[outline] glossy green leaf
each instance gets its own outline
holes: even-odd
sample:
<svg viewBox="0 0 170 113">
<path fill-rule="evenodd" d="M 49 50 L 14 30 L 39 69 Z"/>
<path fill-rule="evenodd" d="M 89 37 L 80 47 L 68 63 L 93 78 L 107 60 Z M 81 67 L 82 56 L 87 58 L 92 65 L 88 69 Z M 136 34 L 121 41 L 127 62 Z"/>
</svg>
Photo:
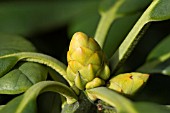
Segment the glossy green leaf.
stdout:
<svg viewBox="0 0 170 113">
<path fill-rule="evenodd" d="M 113 77 L 109 80 L 109 83 L 107 87 L 121 93 L 128 95 L 132 95 L 140 89 L 147 81 L 149 77 L 149 76 L 150 75 L 141 73 L 133 72 L 131 73 L 126 73 L 117 75 Z"/>
<path fill-rule="evenodd" d="M 145 1 L 127 0 L 118 0 L 120 1 L 112 0 L 106 0 L 108 1 L 103 1 L 99 10 L 101 15 L 101 20 L 100 18 L 99 24 L 97 28 L 97 30 L 94 38 L 95 38 L 101 47 L 103 48 L 104 45 L 107 46 L 107 43 L 105 43 L 106 37 L 107 39 L 107 34 L 112 23 L 112 27 L 114 27 L 114 23 L 121 18 L 135 14 L 143 11 L 146 7 L 152 1 L 150 0 Z M 126 34 L 127 34 L 129 30 L 129 26 L 131 29 L 132 25 L 133 24 L 129 24 L 126 28 L 126 26 L 122 26 L 122 25 L 118 27 L 118 28 L 127 29 L 123 31 L 125 35 Z M 112 37 L 113 40 L 109 39 L 112 43 L 114 41 L 116 44 L 114 34 L 118 34 L 117 33 L 113 33 L 110 37 Z M 124 37 L 119 37 L 118 41 L 124 39 Z M 133 21 L 135 21 L 137 20 L 133 18 Z M 134 3 L 135 5 L 135 6 L 133 5 Z M 130 21 L 132 21 L 131 19 Z M 116 32 L 115 30 L 114 32 Z M 119 43 L 120 45 L 120 42 Z"/>
<path fill-rule="evenodd" d="M 24 94 L 19 96 L 15 98 L 4 106 L 0 111 L 2 113 L 8 113 L 6 112 L 13 113 L 37 113 L 37 105 L 36 101 L 39 94 L 50 91 L 58 93 L 66 97 L 68 102 L 72 102 L 71 103 L 76 101 L 77 97 L 73 91 L 67 86 L 61 83 L 52 81 L 43 81 L 34 85 L 27 90 Z"/>
<path fill-rule="evenodd" d="M 36 63 L 27 62 L 22 64 L 18 67 L 14 67 L 16 68 L 9 72 L 7 74 L 0 78 L 0 94 L 16 94 L 21 93 L 27 90 L 29 87 L 38 82 L 46 80 L 47 76 L 47 69 L 41 65 Z"/>
<path fill-rule="evenodd" d="M 11 54 L 15 54 L 19 52 L 25 51 L 26 52 L 30 51 L 31 52 L 35 52 L 36 50 L 36 48 L 28 41 L 22 37 L 16 35 L 0 33 L 0 78 L 0 93 L 3 94 L 16 94 L 24 92 L 26 90 L 32 85 L 40 81 L 45 80 L 46 80 L 47 76 L 47 71 L 45 67 L 39 64 L 26 62 L 27 63 L 19 64 L 17 63 L 21 60 L 20 57 L 16 56 L 10 56 Z"/>
<path fill-rule="evenodd" d="M 146 24 L 153 21 L 161 21 L 166 20 L 170 18 L 170 14 L 168 13 L 170 10 L 170 8 L 167 8 L 168 5 L 169 7 L 170 2 L 169 2 L 166 0 L 154 0 L 142 15 L 140 18 L 129 33 L 123 42 L 111 58 L 110 63 L 112 71 L 112 72 L 117 71 L 117 69 L 121 66 L 122 62 L 124 62 L 130 54 L 130 53 L 133 49 L 141 37 L 142 35 L 138 33 L 144 33 L 140 31 L 142 30 L 146 31 L 147 30 L 143 28 L 148 28 L 145 26 L 149 24 Z M 167 7 L 162 7 L 161 11 L 163 11 L 165 12 L 161 12 L 163 13 L 167 13 L 164 15 L 168 15 L 165 17 L 165 16 L 155 12 L 159 9 L 160 6 L 164 5 Z M 153 15 L 153 13 L 155 18 L 153 18 L 153 16 L 150 16 Z M 160 16 L 158 17 L 160 18 L 156 18 L 156 17 Z M 157 15 L 154 14 L 159 14 Z M 167 10 L 165 11 L 163 10 Z"/>
<path fill-rule="evenodd" d="M 10 69 L 12 69 L 19 60 L 17 57 L 14 57 L 2 58 L 2 56 L 22 51 L 36 51 L 35 47 L 28 41 L 22 37 L 16 35 L 8 34 L 0 33 L 0 68 L 1 66 L 0 71 L 0 76 L 2 76 L 7 73 Z"/>
<path fill-rule="evenodd" d="M 17 52 L 19 53 L 15 53 L 2 56 L 0 58 L 6 58 L 15 57 L 22 61 L 22 60 L 27 61 L 35 62 L 38 63 L 49 66 L 49 67 L 53 69 L 59 73 L 61 75 L 67 80 L 66 75 L 67 75 L 66 72 L 66 65 L 58 60 L 52 57 L 41 53 L 29 52 Z M 66 81 L 70 83 L 70 85 L 72 84 L 68 81 L 70 80 Z"/>
<path fill-rule="evenodd" d="M 155 4 L 157 5 L 153 6 L 153 8 L 151 12 L 150 13 L 150 19 L 154 21 L 159 21 L 166 20 L 170 18 L 170 4 L 169 0 L 154 0 L 153 2 L 157 3 Z"/>
<path fill-rule="evenodd" d="M 146 113 L 150 112 L 155 113 L 169 113 L 170 111 L 170 109 L 169 109 L 165 106 L 160 105 L 151 103 L 144 102 L 140 103 L 136 102 L 133 102 L 117 93 L 112 90 L 109 89 L 105 87 L 97 87 L 99 88 L 95 88 L 88 90 L 86 90 L 87 93 L 90 97 L 102 100 L 103 101 L 115 108 L 118 113 Z"/>
<path fill-rule="evenodd" d="M 136 12 L 138 13 L 126 15 L 122 17 L 115 20 L 110 29 L 108 33 L 108 35 L 106 39 L 105 38 L 105 43 L 103 49 L 106 54 L 108 58 L 110 58 L 118 48 L 119 47 L 121 43 L 124 39 L 135 23 L 140 16 L 141 16 L 142 12 Z"/>
<path fill-rule="evenodd" d="M 15 57 L 10 57 L 8 58 L 0 58 L 0 77 L 4 76 L 4 74 L 5 74 L 15 66 L 19 59 Z"/>
</svg>

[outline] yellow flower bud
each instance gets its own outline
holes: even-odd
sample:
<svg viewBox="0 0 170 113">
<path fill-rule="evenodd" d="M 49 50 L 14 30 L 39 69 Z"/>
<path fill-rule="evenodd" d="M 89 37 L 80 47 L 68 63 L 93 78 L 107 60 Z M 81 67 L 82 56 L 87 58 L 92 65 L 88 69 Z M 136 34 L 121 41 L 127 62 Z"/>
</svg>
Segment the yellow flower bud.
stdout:
<svg viewBox="0 0 170 113">
<path fill-rule="evenodd" d="M 149 78 L 149 74 L 145 74 L 136 72 L 131 72 L 133 73 L 128 73 L 120 74 L 111 78 L 109 81 L 109 84 L 107 84 L 107 87 L 121 93 L 128 95 L 132 95 L 141 88 L 148 79 Z"/>
<path fill-rule="evenodd" d="M 69 50 L 67 53 L 67 59 L 68 63 L 67 72 L 67 78 L 81 90 L 83 90 L 86 86 L 88 83 L 93 81 L 93 79 L 97 80 L 102 81 L 100 85 L 93 83 L 91 87 L 96 87 L 102 85 L 103 85 L 104 82 L 103 81 L 108 79 L 110 75 L 110 70 L 107 63 L 106 58 L 98 43 L 92 38 L 90 38 L 85 34 L 81 32 L 78 32 L 74 34 L 70 43 Z M 89 86 L 86 87 L 89 88 Z M 95 78 L 97 77 L 98 79 Z"/>
</svg>

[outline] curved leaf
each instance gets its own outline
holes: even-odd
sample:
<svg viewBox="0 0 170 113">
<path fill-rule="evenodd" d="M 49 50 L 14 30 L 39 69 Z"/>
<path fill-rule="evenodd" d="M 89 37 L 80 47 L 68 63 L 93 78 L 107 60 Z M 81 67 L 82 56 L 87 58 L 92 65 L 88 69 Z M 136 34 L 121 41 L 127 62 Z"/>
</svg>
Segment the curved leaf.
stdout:
<svg viewBox="0 0 170 113">
<path fill-rule="evenodd" d="M 156 9 L 163 5 L 164 4 L 170 4 L 167 0 L 154 0 L 142 15 L 140 18 L 129 33 L 123 42 L 111 58 L 110 61 L 110 63 L 112 71 L 113 72 L 117 71 L 117 69 L 121 66 L 122 62 L 124 62 L 130 54 L 130 53 L 134 48 L 137 43 L 141 37 L 143 33 L 144 32 L 141 32 L 142 29 L 146 30 L 144 26 L 148 25 L 147 23 L 154 21 L 159 21 L 166 20 L 170 18 L 170 14 L 168 13 L 170 10 L 170 8 L 164 7 L 162 7 L 162 10 L 168 10 L 161 13 L 165 13 L 167 14 L 164 14 L 168 16 L 164 17 L 165 16 L 158 13 L 158 15 L 154 15 L 160 17 L 158 18 L 152 18 L 151 15 L 155 13 Z M 139 34 L 140 33 L 142 34 Z"/>
<path fill-rule="evenodd" d="M 156 104 L 154 103 L 140 102 L 136 102 L 134 103 L 134 107 L 138 112 L 136 113 L 150 113 L 148 112 L 152 113 L 150 112 L 155 113 L 169 113 L 170 111 L 170 109 L 165 106 Z"/>
<path fill-rule="evenodd" d="M 36 51 L 35 47 L 28 41 L 22 37 L 14 35 L 10 34 L 12 35 L 8 34 L 0 33 L 0 57 L 4 56 L 5 55 L 18 52 L 23 51 L 29 51 L 31 52 Z M 2 76 L 8 72 L 9 70 L 13 68 L 18 61 L 19 59 L 15 57 L 12 57 L 8 58 L 0 58 L 0 76 Z"/>
<path fill-rule="evenodd" d="M 151 12 L 150 13 L 150 19 L 154 21 L 159 21 L 166 20 L 170 18 L 170 4 L 169 0 L 154 0 L 153 2 L 157 3 L 155 4 L 157 5 L 153 6 L 153 8 Z"/>
<path fill-rule="evenodd" d="M 29 87 L 38 82 L 46 80 L 47 76 L 47 70 L 46 68 L 39 64 L 30 62 L 27 62 L 22 64 L 18 67 L 17 67 L 2 77 L 0 79 L 0 94 L 16 94 L 21 93 L 27 90 Z"/>
<path fill-rule="evenodd" d="M 124 39 L 135 23 L 140 16 L 141 16 L 142 12 L 136 12 L 138 13 L 126 15 L 122 17 L 115 20 L 110 29 L 108 33 L 108 35 L 106 39 L 105 38 L 105 43 L 103 49 L 106 54 L 108 58 L 110 58 L 118 48 L 119 47 L 121 43 Z"/>
<path fill-rule="evenodd" d="M 155 113 L 169 113 L 170 111 L 170 109 L 169 109 L 165 106 L 155 104 L 151 103 L 144 102 L 142 103 L 137 102 L 133 102 L 129 100 L 115 92 L 105 87 L 97 87 L 99 88 L 95 88 L 88 90 L 86 90 L 87 94 L 91 97 L 95 98 L 100 99 L 105 102 L 112 106 L 116 109 L 118 113 L 146 113 L 150 112 Z"/>
<path fill-rule="evenodd" d="M 106 40 L 109 29 L 110 28 L 112 23 L 115 22 L 121 18 L 123 18 L 130 15 L 135 14 L 138 12 L 143 11 L 146 7 L 151 1 L 151 0 L 144 1 L 128 0 L 106 0 L 108 1 L 104 1 L 100 4 L 102 4 L 99 10 L 101 15 L 101 18 L 94 37 L 101 47 L 103 48 L 103 45 L 108 45 L 106 44 L 105 44 L 105 40 Z M 128 33 L 129 29 L 129 27 L 127 27 L 128 29 L 124 31 L 127 33 Z M 123 29 L 126 29 L 126 27 L 124 26 L 120 27 Z M 114 35 L 110 36 L 115 40 L 113 37 L 114 37 Z M 125 39 L 123 38 L 125 37 L 121 37 L 121 40 Z M 130 29 L 132 26 L 133 25 L 130 25 Z M 135 21 L 136 21 L 136 19 L 132 20 Z M 134 5 L 135 3 L 135 7 Z M 112 40 L 111 42 L 113 42 Z M 114 27 L 114 24 L 113 25 Z"/>
<path fill-rule="evenodd" d="M 0 77 L 4 76 L 4 74 L 5 74 L 14 67 L 19 60 L 17 57 L 9 57 L 7 58 L 0 58 Z"/>
<path fill-rule="evenodd" d="M 66 65 L 58 60 L 52 57 L 41 53 L 29 52 L 17 52 L 19 53 L 15 53 L 7 55 L 1 56 L 0 58 L 5 58 L 16 57 L 20 60 L 35 62 L 46 65 L 50 67 L 56 71 L 64 77 L 70 84 L 71 86 L 71 84 L 67 78 L 66 77 L 67 73 L 66 75 Z"/>
<path fill-rule="evenodd" d="M 162 70 L 163 74 L 168 75 L 170 75 L 170 66 L 166 67 L 166 68 Z"/>
<path fill-rule="evenodd" d="M 129 100 L 122 96 L 112 90 L 105 87 L 97 87 L 99 88 L 95 88 L 87 90 L 86 91 L 89 97 L 93 97 L 94 98 L 99 99 L 114 107 L 115 107 L 117 112 L 120 113 L 124 111 L 128 113 L 135 113 L 137 112 L 133 109 L 132 105 L 133 106 L 131 102 Z"/>
<path fill-rule="evenodd" d="M 43 81 L 34 85 L 27 90 L 24 94 L 19 96 L 15 98 L 11 101 L 5 106 L 0 109 L 0 112 L 3 113 L 11 112 L 12 113 L 37 113 L 36 98 L 37 100 L 38 95 L 44 92 L 50 91 L 59 93 L 67 98 L 67 102 L 70 103 L 75 102 L 77 100 L 77 96 L 75 94 L 70 88 L 63 84 L 58 82 L 50 81 Z"/>
<path fill-rule="evenodd" d="M 16 94 L 24 92 L 26 90 L 32 85 L 40 81 L 45 80 L 46 80 L 47 76 L 47 69 L 43 66 L 39 64 L 31 63 L 27 62 L 25 63 L 19 64 L 20 58 L 16 56 L 11 56 L 9 55 L 24 51 L 26 52 L 30 51 L 31 52 L 35 52 L 36 50 L 36 48 L 28 41 L 22 37 L 16 35 L 0 33 L 0 78 L 0 93 L 3 94 Z"/>
<path fill-rule="evenodd" d="M 165 38 L 160 42 L 158 44 L 149 54 L 147 58 L 147 61 L 156 59 L 160 59 L 158 58 L 165 54 L 170 53 L 170 46 L 169 48 L 170 40 L 170 35 Z"/>
<path fill-rule="evenodd" d="M 36 49 L 29 41 L 28 41 L 22 37 L 16 35 L 8 34 L 0 33 L 0 71 L 0 77 L 7 73 L 10 70 L 14 67 L 19 60 L 17 57 L 11 57 L 5 58 L 1 58 L 2 57 L 5 55 L 6 55 L 18 52 L 25 51 L 25 52 L 28 51 L 32 52 L 37 50 Z"/>
<path fill-rule="evenodd" d="M 160 73 L 168 75 L 170 75 L 169 71 L 170 61 L 169 63 L 170 57 L 170 50 L 169 46 L 170 40 L 170 36 L 168 36 L 160 42 L 150 53 L 147 58 L 147 61 L 140 67 L 139 67 L 138 71 L 150 73 Z"/>
</svg>

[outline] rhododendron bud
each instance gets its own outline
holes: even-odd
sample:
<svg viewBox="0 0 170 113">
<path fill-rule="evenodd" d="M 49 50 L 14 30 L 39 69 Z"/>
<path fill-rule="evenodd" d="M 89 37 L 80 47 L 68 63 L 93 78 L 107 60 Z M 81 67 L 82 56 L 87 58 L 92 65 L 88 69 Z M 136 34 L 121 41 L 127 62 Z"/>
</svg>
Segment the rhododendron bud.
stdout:
<svg viewBox="0 0 170 113">
<path fill-rule="evenodd" d="M 136 72 L 131 72 L 133 73 L 128 73 L 120 74 L 111 78 L 109 81 L 109 84 L 108 82 L 107 87 L 121 93 L 128 95 L 132 95 L 137 91 L 145 84 L 149 77 L 149 74 L 140 73 Z"/>
<path fill-rule="evenodd" d="M 82 90 L 85 88 L 91 88 L 103 85 L 105 80 L 106 80 L 109 78 L 110 74 L 110 70 L 108 66 L 106 58 L 98 43 L 92 38 L 90 38 L 85 34 L 81 32 L 78 32 L 74 34 L 70 43 L 69 50 L 67 53 L 67 59 L 68 63 L 67 72 L 67 79 L 68 79 L 74 84 L 81 90 Z M 91 82 L 91 86 L 89 87 L 89 84 L 87 87 L 86 86 L 87 82 L 88 83 Z M 93 79 L 100 82 L 93 82 L 92 84 Z M 98 79 L 95 79 L 96 78 Z"/>
</svg>

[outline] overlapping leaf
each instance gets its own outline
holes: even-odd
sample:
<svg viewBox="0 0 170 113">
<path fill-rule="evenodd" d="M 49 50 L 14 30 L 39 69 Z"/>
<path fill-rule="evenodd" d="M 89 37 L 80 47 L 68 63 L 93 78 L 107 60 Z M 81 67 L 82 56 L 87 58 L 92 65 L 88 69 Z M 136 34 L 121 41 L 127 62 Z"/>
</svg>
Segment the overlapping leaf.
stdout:
<svg viewBox="0 0 170 113">
<path fill-rule="evenodd" d="M 170 75 L 170 67 L 169 69 L 170 65 L 170 50 L 169 46 L 170 40 L 170 36 L 168 36 L 158 44 L 151 52 L 148 56 L 146 63 L 139 68 L 138 70 L 141 71 L 151 73 L 160 73 L 168 75 Z"/>
<path fill-rule="evenodd" d="M 73 91 L 67 86 L 61 83 L 53 81 L 43 81 L 34 85 L 27 90 L 24 94 L 19 96 L 15 98 L 3 107 L 0 110 L 1 113 L 33 113 L 37 113 L 37 105 L 36 101 L 39 94 L 50 91 L 58 93 L 66 97 L 68 103 L 71 102 L 75 102 L 77 98 L 77 97 Z M 58 103 L 58 107 L 60 104 L 61 103 Z M 46 104 L 48 104 L 47 102 Z"/>
<path fill-rule="evenodd" d="M 21 64 L 17 64 L 20 59 L 18 57 L 14 56 L 10 56 L 11 54 L 24 51 L 25 52 L 29 52 L 27 51 L 34 52 L 36 51 L 36 49 L 30 42 L 23 38 L 19 36 L 4 34 L 5 33 L 0 33 L 0 78 L 0 93 L 3 94 L 16 94 L 24 92 L 27 89 L 32 85 L 40 81 L 45 80 L 46 80 L 47 75 L 47 71 L 45 67 L 39 64 L 34 63 L 30 63 L 24 62 Z M 8 56 L 9 57 L 4 57 L 4 56 Z"/>
<path fill-rule="evenodd" d="M 130 54 L 130 53 L 134 48 L 137 43 L 141 37 L 142 35 L 139 33 L 145 33 L 140 31 L 145 31 L 147 30 L 143 28 L 147 28 L 147 23 L 154 21 L 161 21 L 165 20 L 170 19 L 170 13 L 169 15 L 170 7 L 169 9 L 170 2 L 166 0 L 154 0 L 144 12 L 137 22 L 136 23 L 132 29 L 126 37 L 124 41 L 121 43 L 120 47 L 119 47 L 111 58 L 110 63 L 113 72 L 115 71 L 121 66 L 122 62 L 124 62 Z M 161 11 L 158 11 L 159 10 Z M 162 13 L 164 14 L 161 14 Z"/>
<path fill-rule="evenodd" d="M 169 113 L 170 111 L 170 109 L 169 109 L 165 106 L 152 103 L 144 102 L 133 102 L 126 98 L 107 88 L 103 87 L 97 87 L 99 88 L 95 88 L 88 90 L 87 89 L 87 93 L 93 97 L 100 99 L 116 109 L 117 113 L 146 113 L 150 112 L 157 113 Z"/>
<path fill-rule="evenodd" d="M 109 31 L 107 36 L 103 37 L 104 39 L 105 37 L 104 52 L 105 50 L 107 54 L 110 59 L 111 56 L 116 50 L 127 34 L 133 26 L 134 24 L 145 9 L 151 2 L 151 0 L 144 1 L 126 0 L 125 1 L 123 0 L 115 1 L 117 0 L 106 0 L 108 1 L 104 1 L 100 4 L 102 4 L 100 8 L 100 12 L 102 17 L 104 18 L 104 16 L 109 16 L 106 18 L 112 18 L 112 25 Z M 107 24 L 109 22 L 105 21 L 104 22 L 103 24 Z M 117 4 L 120 2 L 121 6 L 120 4 L 117 8 Z M 108 29 L 109 28 L 104 28 L 106 29 Z M 134 3 L 135 5 L 135 6 L 133 5 Z M 113 10 L 113 12 L 110 11 Z M 114 44 L 112 43 L 113 41 L 114 43 Z M 104 25 L 102 26 L 104 27 Z M 121 34 L 120 32 L 121 30 Z M 134 6 L 131 6 L 132 5 Z"/>
<path fill-rule="evenodd" d="M 0 94 L 16 94 L 21 93 L 25 91 L 31 86 L 34 84 L 43 80 L 46 80 L 47 76 L 47 71 L 44 66 L 43 66 L 40 64 L 29 62 L 25 62 L 27 63 L 24 63 L 19 66 L 14 66 L 16 67 L 2 77 L 0 79 Z"/>
</svg>

